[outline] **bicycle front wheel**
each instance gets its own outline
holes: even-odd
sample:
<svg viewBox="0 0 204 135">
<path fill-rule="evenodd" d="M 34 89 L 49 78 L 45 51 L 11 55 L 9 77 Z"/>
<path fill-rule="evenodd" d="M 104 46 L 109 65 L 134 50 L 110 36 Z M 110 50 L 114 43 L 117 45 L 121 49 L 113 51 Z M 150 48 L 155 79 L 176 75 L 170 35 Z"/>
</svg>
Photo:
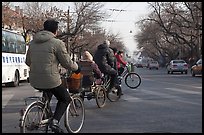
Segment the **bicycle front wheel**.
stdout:
<svg viewBox="0 0 204 135">
<path fill-rule="evenodd" d="M 137 73 L 133 72 L 129 73 L 128 73 L 125 78 L 125 83 L 129 88 L 134 89 L 140 86 L 141 82 L 141 78 Z"/>
<path fill-rule="evenodd" d="M 83 125 L 85 117 L 85 111 L 83 102 L 80 96 L 79 98 L 79 95 L 75 95 L 71 97 L 73 98 L 71 99 L 73 99 L 68 106 L 66 111 L 65 114 L 65 120 L 64 118 L 65 126 L 66 128 L 69 133 L 76 133 L 80 132 L 81 129 Z"/>
<path fill-rule="evenodd" d="M 22 117 L 22 120 L 20 124 L 20 133 L 47 133 L 48 129 L 48 124 L 46 123 L 42 123 L 42 120 L 46 120 L 47 119 L 48 121 L 48 112 L 43 112 L 44 104 L 45 103 L 39 102 L 34 102 L 32 103 L 31 103 L 25 111 Z"/>
<path fill-rule="evenodd" d="M 96 89 L 95 91 L 96 95 L 96 102 L 98 107 L 101 108 L 105 106 L 106 100 L 106 91 L 103 87 L 99 86 L 96 86 L 95 90 Z"/>
</svg>

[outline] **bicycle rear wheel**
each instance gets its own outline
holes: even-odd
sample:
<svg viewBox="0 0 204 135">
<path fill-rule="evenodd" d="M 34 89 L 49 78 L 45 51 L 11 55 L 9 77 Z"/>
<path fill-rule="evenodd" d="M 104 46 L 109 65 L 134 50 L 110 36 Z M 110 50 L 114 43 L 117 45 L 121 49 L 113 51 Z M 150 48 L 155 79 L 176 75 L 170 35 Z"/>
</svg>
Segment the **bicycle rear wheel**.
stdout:
<svg viewBox="0 0 204 135">
<path fill-rule="evenodd" d="M 95 89 L 96 97 L 96 102 L 98 107 L 101 108 L 105 106 L 106 100 L 106 90 L 102 87 L 98 85 L 98 87 L 97 85 Z"/>
<path fill-rule="evenodd" d="M 69 133 L 76 133 L 80 132 L 81 129 L 83 125 L 85 117 L 85 111 L 83 102 L 81 98 L 81 97 L 78 96 L 80 95 L 76 95 L 72 96 L 73 99 L 68 106 L 66 111 L 65 114 L 65 120 L 64 118 L 65 126 L 66 128 Z"/>
<path fill-rule="evenodd" d="M 107 98 L 112 102 L 118 101 L 120 99 L 122 91 L 120 86 L 115 86 L 111 89 L 108 89 L 107 92 Z"/>
<path fill-rule="evenodd" d="M 137 73 L 133 72 L 129 73 L 125 76 L 125 83 L 129 88 L 134 89 L 140 86 L 141 82 L 141 78 Z"/>
<path fill-rule="evenodd" d="M 20 124 L 20 133 L 47 133 L 48 131 L 48 124 L 46 123 L 42 123 L 44 124 L 40 123 L 43 121 L 41 120 L 45 120 L 47 119 L 48 121 L 48 114 L 47 110 L 44 114 L 43 111 L 44 107 L 44 103 L 37 101 L 39 102 L 35 102 L 31 103 L 25 111 L 22 117 L 22 120 Z"/>
</svg>

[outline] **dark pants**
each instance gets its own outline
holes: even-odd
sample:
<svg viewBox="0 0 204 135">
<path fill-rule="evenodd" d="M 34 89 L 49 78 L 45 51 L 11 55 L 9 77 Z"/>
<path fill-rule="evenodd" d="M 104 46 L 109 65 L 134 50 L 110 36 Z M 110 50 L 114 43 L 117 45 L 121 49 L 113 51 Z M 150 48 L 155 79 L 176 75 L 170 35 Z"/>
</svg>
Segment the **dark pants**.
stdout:
<svg viewBox="0 0 204 135">
<path fill-rule="evenodd" d="M 118 75 L 121 76 L 122 72 L 123 74 L 124 69 L 125 68 L 122 67 L 118 68 Z"/>
<path fill-rule="evenodd" d="M 56 107 L 55 110 L 53 117 L 53 119 L 55 119 L 59 121 L 60 121 L 61 118 L 66 110 L 69 103 L 70 103 L 71 99 L 70 95 L 66 88 L 64 86 L 60 85 L 60 86 L 47 90 L 49 89 L 39 89 L 43 91 L 43 95 L 44 97 L 44 92 L 48 92 L 49 102 L 51 99 L 53 94 L 57 99 L 58 100 L 57 105 Z"/>
<path fill-rule="evenodd" d="M 111 77 L 110 84 L 110 88 L 109 86 L 110 89 L 117 85 L 119 85 L 118 79 L 117 78 L 118 74 L 116 73 L 119 71 L 113 70 L 109 71 L 111 72 L 107 72 L 103 73 Z"/>
<path fill-rule="evenodd" d="M 110 77 L 111 77 L 110 86 L 109 88 L 111 89 L 112 88 L 115 86 L 119 85 L 118 79 L 117 78 L 117 74 L 111 74 Z"/>
</svg>

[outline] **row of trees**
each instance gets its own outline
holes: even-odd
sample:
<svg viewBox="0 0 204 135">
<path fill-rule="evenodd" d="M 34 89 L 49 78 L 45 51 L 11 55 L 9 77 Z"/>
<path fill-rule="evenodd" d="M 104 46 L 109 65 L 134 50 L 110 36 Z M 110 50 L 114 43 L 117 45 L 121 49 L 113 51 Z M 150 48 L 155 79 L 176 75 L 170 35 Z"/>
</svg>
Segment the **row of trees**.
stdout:
<svg viewBox="0 0 204 135">
<path fill-rule="evenodd" d="M 187 61 L 191 58 L 195 61 L 202 56 L 202 2 L 151 2 L 149 4 L 152 11 L 146 18 L 135 23 L 139 25 L 140 32 L 135 35 L 135 40 L 138 44 L 137 48 L 139 48 L 150 57 L 158 61 L 164 65 L 172 59 L 183 59 Z M 100 2 L 74 2 L 73 12 L 69 12 L 69 6 L 66 12 L 54 6 L 50 5 L 44 2 L 24 2 L 22 9 L 23 9 L 23 13 L 15 16 L 7 9 L 11 6 L 12 2 L 2 2 L 2 25 L 12 26 L 14 24 L 19 27 L 23 28 L 23 35 L 26 37 L 29 32 L 35 33 L 43 28 L 42 23 L 49 18 L 55 18 L 60 21 L 59 34 L 58 38 L 62 39 L 66 44 L 68 50 L 80 57 L 82 51 L 87 50 L 93 54 L 95 52 L 97 45 L 101 43 L 107 37 L 111 42 L 112 47 L 117 47 L 118 49 L 127 50 L 119 36 L 111 33 L 107 33 L 104 29 L 100 27 L 100 22 L 109 17 L 106 12 L 102 11 L 104 4 Z"/>
<path fill-rule="evenodd" d="M 74 2 L 74 11 L 70 13 L 69 5 L 67 11 L 63 11 L 55 6 L 49 5 L 45 2 L 24 2 L 22 9 L 23 13 L 20 13 L 20 15 L 13 17 L 13 13 L 9 12 L 5 10 L 11 7 L 12 2 L 2 2 L 2 25 L 8 25 L 12 26 L 14 23 L 18 27 L 23 28 L 23 34 L 26 40 L 27 34 L 31 32 L 35 33 L 43 28 L 43 23 L 46 19 L 50 18 L 54 18 L 59 21 L 59 31 L 58 38 L 62 39 L 66 44 L 68 51 L 72 52 L 72 54 L 76 54 L 80 57 L 82 51 L 87 50 L 93 54 L 95 51 L 98 44 L 102 43 L 104 39 L 108 38 L 112 42 L 111 46 L 124 50 L 126 49 L 122 41 L 118 36 L 111 33 L 106 33 L 104 29 L 100 27 L 100 23 L 104 18 L 108 18 L 107 13 L 101 10 L 104 6 L 104 4 L 100 2 Z"/>
<path fill-rule="evenodd" d="M 152 58 L 160 61 L 160 63 L 164 65 L 172 59 L 185 59 L 188 63 L 190 59 L 195 61 L 201 57 L 202 53 L 202 2 L 152 2 L 148 3 L 153 10 L 148 17 L 137 22 L 140 27 L 140 32 L 135 35 L 135 39 L 138 43 L 138 47 L 140 48 Z"/>
</svg>

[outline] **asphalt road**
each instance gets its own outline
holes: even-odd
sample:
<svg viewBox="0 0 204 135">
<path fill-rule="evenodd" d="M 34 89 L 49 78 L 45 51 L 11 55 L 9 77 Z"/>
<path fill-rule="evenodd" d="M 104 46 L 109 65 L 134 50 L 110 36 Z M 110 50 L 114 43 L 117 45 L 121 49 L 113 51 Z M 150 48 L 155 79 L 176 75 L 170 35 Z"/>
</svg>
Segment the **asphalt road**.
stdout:
<svg viewBox="0 0 204 135">
<path fill-rule="evenodd" d="M 111 102 L 107 100 L 106 105 L 102 108 L 97 107 L 95 99 L 89 100 L 85 99 L 85 123 L 80 133 L 202 133 L 202 76 L 192 77 L 189 72 L 187 75 L 178 73 L 172 74 L 167 74 L 167 72 L 163 67 L 158 70 L 151 70 L 144 68 L 137 68 L 136 72 L 140 74 L 142 81 L 141 85 L 136 89 L 129 89 L 123 84 L 122 86 L 124 94 L 118 102 Z M 28 96 L 39 95 L 28 83 L 24 82 L 18 87 L 6 87 L 2 86 L 2 133 L 19 133 L 19 111 L 24 105 L 23 99 Z M 53 99 L 52 104 L 54 106 L 57 100 Z"/>
</svg>

